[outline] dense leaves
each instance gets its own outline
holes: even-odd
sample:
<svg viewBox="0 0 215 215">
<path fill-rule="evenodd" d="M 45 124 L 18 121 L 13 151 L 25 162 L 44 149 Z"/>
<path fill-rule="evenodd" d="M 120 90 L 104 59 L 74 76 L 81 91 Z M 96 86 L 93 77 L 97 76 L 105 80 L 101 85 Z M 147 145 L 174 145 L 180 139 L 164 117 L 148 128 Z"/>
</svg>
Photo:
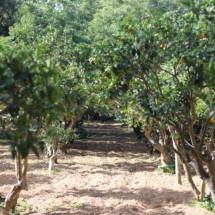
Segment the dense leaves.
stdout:
<svg viewBox="0 0 215 215">
<path fill-rule="evenodd" d="M 1 0 L 0 5 L 0 36 L 8 36 L 9 34 L 9 27 L 13 25 L 16 21 L 15 14 L 18 9 L 18 7 L 20 4 L 20 2 L 15 0 Z"/>
<path fill-rule="evenodd" d="M 35 142 L 36 135 L 36 131 L 43 123 L 47 119 L 49 124 L 52 120 L 52 117 L 56 112 L 62 110 L 56 103 L 58 92 L 57 87 L 55 83 L 57 79 L 57 72 L 58 70 L 55 63 L 49 60 L 43 61 L 37 50 L 36 52 L 23 51 L 16 54 L 12 54 L 4 59 L 0 62 L 0 87 L 1 93 L 0 97 L 1 101 L 1 115 L 5 116 L 7 113 L 9 118 L 11 118 L 13 126 L 8 130 L 6 126 L 3 136 L 10 141 L 12 148 L 18 147 L 21 151 L 24 157 L 28 152 L 29 148 L 31 148 Z"/>
</svg>

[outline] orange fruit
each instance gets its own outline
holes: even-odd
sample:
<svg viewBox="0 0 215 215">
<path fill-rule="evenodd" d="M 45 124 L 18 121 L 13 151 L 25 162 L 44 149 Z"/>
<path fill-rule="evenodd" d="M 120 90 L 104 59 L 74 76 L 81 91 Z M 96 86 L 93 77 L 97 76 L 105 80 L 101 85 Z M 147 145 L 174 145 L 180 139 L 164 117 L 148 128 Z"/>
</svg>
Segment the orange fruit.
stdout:
<svg viewBox="0 0 215 215">
<path fill-rule="evenodd" d="M 201 38 L 205 38 L 205 33 L 200 33 L 199 36 Z"/>
<path fill-rule="evenodd" d="M 215 119 L 213 118 L 211 118 L 210 121 L 210 123 L 215 123 Z"/>
</svg>

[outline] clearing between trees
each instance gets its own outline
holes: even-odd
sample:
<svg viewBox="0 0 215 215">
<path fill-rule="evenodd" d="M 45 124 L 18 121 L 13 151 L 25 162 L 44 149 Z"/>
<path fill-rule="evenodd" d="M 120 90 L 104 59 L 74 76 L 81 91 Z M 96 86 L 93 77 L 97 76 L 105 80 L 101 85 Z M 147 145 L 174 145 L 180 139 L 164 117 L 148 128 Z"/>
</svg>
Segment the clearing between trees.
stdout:
<svg viewBox="0 0 215 215">
<path fill-rule="evenodd" d="M 48 160 L 42 153 L 39 160 L 35 155 L 31 153 L 29 161 L 29 171 L 27 177 L 29 187 L 29 191 L 22 190 L 18 203 L 17 209 L 20 214 L 27 215 L 55 215 L 59 214 L 92 215 L 163 215 L 207 215 L 214 214 L 203 209 L 199 209 L 189 206 L 190 203 L 196 201 L 184 176 L 182 177 L 183 185 L 177 185 L 175 181 L 175 175 L 168 173 L 163 173 L 156 169 L 160 162 L 158 154 L 150 154 L 146 145 L 135 139 L 132 129 L 115 122 L 109 121 L 102 123 L 96 121 L 91 123 L 86 121 L 84 125 L 86 129 L 93 134 L 88 140 L 76 140 L 67 155 L 61 155 L 59 158 L 59 163 L 52 172 L 47 172 Z M 0 150 L 1 151 L 0 174 L 0 193 L 6 197 L 9 188 L 17 182 L 14 170 L 14 164 L 8 146 L 2 146 Z M 194 179 L 198 186 L 202 183 L 194 175 Z"/>
</svg>

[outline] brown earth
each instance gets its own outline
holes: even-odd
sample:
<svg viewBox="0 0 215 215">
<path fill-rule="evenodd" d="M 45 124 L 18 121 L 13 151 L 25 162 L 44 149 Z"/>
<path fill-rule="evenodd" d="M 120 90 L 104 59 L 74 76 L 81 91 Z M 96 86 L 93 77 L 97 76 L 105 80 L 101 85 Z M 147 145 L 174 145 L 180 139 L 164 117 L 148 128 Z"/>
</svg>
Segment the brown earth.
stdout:
<svg viewBox="0 0 215 215">
<path fill-rule="evenodd" d="M 91 123 L 85 122 L 85 126 L 93 135 L 87 140 L 80 140 L 75 142 L 73 149 L 68 150 L 68 155 L 60 155 L 59 164 L 55 166 L 55 171 L 51 173 L 47 172 L 48 165 L 48 161 L 45 155 L 41 155 L 40 159 L 37 159 L 35 155 L 30 155 L 28 177 L 29 187 L 29 191 L 22 191 L 19 200 L 20 206 L 16 207 L 20 214 L 45 215 L 69 214 L 78 215 L 198 215 L 209 215 L 214 214 L 203 209 L 192 207 L 188 205 L 195 200 L 186 180 L 183 175 L 183 185 L 177 185 L 175 182 L 175 176 L 169 173 L 163 173 L 157 170 L 157 166 L 161 164 L 157 154 L 150 155 L 146 145 L 135 139 L 131 129 L 117 123 L 109 122 L 101 123 L 97 122 Z M 3 145 L 0 149 L 1 156 L 0 169 L 0 193 L 6 196 L 10 188 L 16 181 L 13 161 L 7 147 Z M 199 187 L 200 182 L 195 175 L 194 178 Z"/>
</svg>

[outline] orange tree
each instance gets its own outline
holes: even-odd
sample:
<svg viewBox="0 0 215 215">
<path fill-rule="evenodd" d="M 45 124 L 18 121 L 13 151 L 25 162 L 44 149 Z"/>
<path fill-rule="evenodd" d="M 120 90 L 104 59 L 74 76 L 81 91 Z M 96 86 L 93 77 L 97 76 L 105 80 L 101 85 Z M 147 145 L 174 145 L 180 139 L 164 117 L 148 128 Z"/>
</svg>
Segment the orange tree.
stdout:
<svg viewBox="0 0 215 215">
<path fill-rule="evenodd" d="M 88 52 L 80 47 L 85 44 L 89 44 L 90 40 L 87 35 L 87 28 L 88 22 L 92 19 L 92 15 L 97 7 L 96 1 L 71 1 L 65 0 L 67 1 L 41 1 L 37 2 L 33 1 L 23 1 L 16 15 L 16 23 L 10 27 L 9 36 L 5 38 L 1 37 L 0 40 L 0 47 L 6 52 L 12 49 L 19 49 L 27 46 L 29 49 L 34 50 L 39 46 L 42 51 L 42 55 L 44 59 L 49 58 L 58 62 L 59 71 L 58 74 L 58 80 L 56 84 L 59 88 L 60 94 L 57 99 L 56 104 L 60 105 L 65 111 L 62 113 L 49 114 L 52 119 L 52 124 L 48 126 L 43 127 L 42 135 L 49 138 L 46 140 L 48 145 L 52 148 L 50 163 L 50 170 L 54 164 L 51 161 L 56 159 L 57 149 L 61 146 L 68 143 L 70 139 L 78 135 L 70 135 L 70 133 L 74 133 L 79 120 L 91 103 L 89 98 L 93 97 L 92 90 L 88 89 L 91 87 L 92 80 L 89 85 L 86 80 L 90 71 L 89 63 L 85 63 L 84 52 Z M 53 132 L 51 136 L 46 134 L 52 129 L 57 129 L 59 132 Z M 63 121 L 65 126 L 58 122 Z M 59 144 L 54 142 L 62 142 Z"/>
<path fill-rule="evenodd" d="M 50 158 L 49 170 L 53 169 L 53 164 L 57 162 L 57 156 L 59 148 L 65 153 L 67 153 L 67 149 L 72 142 L 82 136 L 84 131 L 82 127 L 84 114 L 85 114 L 87 109 L 96 101 L 95 93 L 92 92 L 95 91 L 94 86 L 92 83 L 92 77 L 89 84 L 86 78 L 87 78 L 89 73 L 81 69 L 82 68 L 74 62 L 66 66 L 65 69 L 60 71 L 59 77 L 58 84 L 60 91 L 60 95 L 57 100 L 57 104 L 61 106 L 64 111 L 60 113 L 53 115 L 54 120 L 51 125 L 44 127 L 44 130 L 42 132 L 42 138 L 47 144 L 48 149 Z M 47 135 L 51 130 L 52 136 Z"/>
<path fill-rule="evenodd" d="M 37 51 L 36 52 L 28 51 L 21 51 L 17 53 L 13 53 L 5 56 L 0 62 L 0 88 L 1 92 L 0 99 L 0 114 L 2 118 L 1 139 L 9 146 L 13 153 L 13 158 L 15 158 L 15 163 L 17 179 L 19 183 L 15 186 L 13 188 L 6 198 L 6 204 L 4 214 L 8 214 L 10 210 L 15 208 L 21 189 L 27 189 L 27 182 L 26 178 L 28 167 L 28 159 L 29 151 L 32 150 L 38 157 L 39 155 L 35 145 L 38 141 L 38 133 L 41 127 L 46 124 L 50 124 L 53 118 L 52 116 L 57 112 L 62 111 L 62 109 L 56 103 L 59 93 L 58 88 L 55 83 L 59 77 L 57 75 L 58 69 L 53 61 L 47 59 L 46 62 Z M 11 123 L 5 123 L 6 119 Z"/>
<path fill-rule="evenodd" d="M 207 188 L 207 194 L 202 188 L 202 197 L 209 194 L 215 203 L 214 187 L 215 183 L 214 162 L 210 144 L 214 141 L 208 141 L 206 134 L 208 133 L 213 121 L 214 109 L 214 76 L 213 72 L 214 68 L 214 21 L 210 14 L 213 13 L 213 3 L 209 1 L 183 1 L 189 8 L 182 8 L 178 10 L 166 12 L 161 16 L 155 13 L 149 17 L 144 17 L 139 22 L 128 19 L 121 24 L 121 29 L 114 35 L 95 45 L 94 54 L 95 59 L 94 63 L 98 64 L 100 73 L 107 77 L 106 82 L 109 95 L 111 99 L 116 101 L 128 110 L 136 111 L 136 118 L 144 123 L 144 131 L 146 136 L 155 148 L 161 152 L 165 163 L 172 162 L 169 157 L 168 148 L 175 152 L 184 164 L 188 180 L 196 197 L 199 195 L 200 191 L 195 185 L 190 174 L 190 165 L 193 166 Z"/>
</svg>

